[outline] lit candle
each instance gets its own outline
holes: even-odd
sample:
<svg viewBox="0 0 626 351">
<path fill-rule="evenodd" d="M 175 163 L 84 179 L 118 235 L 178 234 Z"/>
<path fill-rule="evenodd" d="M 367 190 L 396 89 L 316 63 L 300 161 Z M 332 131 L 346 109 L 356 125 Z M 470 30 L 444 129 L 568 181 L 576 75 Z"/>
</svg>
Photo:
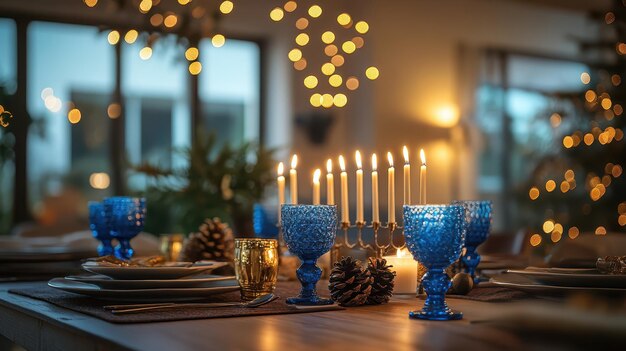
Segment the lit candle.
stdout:
<svg viewBox="0 0 626 351">
<path fill-rule="evenodd" d="M 281 207 L 285 202 L 285 178 L 283 174 L 284 172 L 284 166 L 282 161 L 278 165 L 277 170 L 278 178 L 277 176 L 278 196 L 278 203 L 279 201 L 278 210 L 278 217 L 277 215 L 279 225 L 280 225 L 281 219 Z"/>
<path fill-rule="evenodd" d="M 379 212 L 378 176 L 377 167 L 377 158 L 376 154 L 372 154 L 372 175 L 371 173 L 372 180 L 372 223 L 380 223 Z"/>
<path fill-rule="evenodd" d="M 297 155 L 294 154 L 291 161 L 290 178 L 291 203 L 293 204 L 297 204 L 298 202 L 298 194 L 297 173 L 296 168 L 298 160 Z"/>
<path fill-rule="evenodd" d="M 403 170 L 404 170 L 404 196 L 403 200 L 405 205 L 410 205 L 411 199 L 411 175 L 410 177 L 411 169 L 409 159 L 408 148 L 405 146 L 403 146 L 403 154 L 405 162 Z"/>
<path fill-rule="evenodd" d="M 420 204 L 425 204 L 427 203 L 426 196 L 426 186 L 427 170 L 425 153 L 423 149 L 420 149 L 420 154 L 421 164 L 422 162 L 420 169 L 420 195 L 419 193 L 420 200 Z"/>
<path fill-rule="evenodd" d="M 363 178 L 362 161 L 360 152 L 357 150 L 355 154 L 355 158 L 357 167 L 356 176 L 356 208 L 357 206 L 356 221 L 358 223 L 364 223 L 364 219 L 363 206 L 364 208 L 363 199 Z"/>
<path fill-rule="evenodd" d="M 320 203 L 320 182 L 321 170 L 317 168 L 314 172 L 313 177 L 313 192 L 312 199 L 313 205 L 319 205 Z"/>
<path fill-rule="evenodd" d="M 326 167 L 327 169 L 327 173 L 326 177 L 327 183 L 327 204 L 329 205 L 333 205 L 335 204 L 334 195 L 334 177 L 332 171 L 332 160 L 328 158 Z"/>
<path fill-rule="evenodd" d="M 341 219 L 342 223 L 350 223 L 349 215 L 348 192 L 348 183 L 347 174 L 345 170 L 345 161 L 343 156 L 339 156 L 339 163 L 341 171 L 340 177 L 341 189 L 341 211 L 342 209 Z"/>
<path fill-rule="evenodd" d="M 388 173 L 388 223 L 395 223 L 395 170 L 393 164 L 393 159 L 392 154 L 388 151 L 387 156 L 389 164 Z"/>
<path fill-rule="evenodd" d="M 394 266 L 390 269 L 396 272 L 396 276 L 394 279 L 394 294 L 415 294 L 417 289 L 417 284 L 418 264 L 406 248 L 402 250 L 397 249 L 397 254 L 394 256 L 384 256 L 383 258 L 387 260 L 387 264 Z"/>
</svg>

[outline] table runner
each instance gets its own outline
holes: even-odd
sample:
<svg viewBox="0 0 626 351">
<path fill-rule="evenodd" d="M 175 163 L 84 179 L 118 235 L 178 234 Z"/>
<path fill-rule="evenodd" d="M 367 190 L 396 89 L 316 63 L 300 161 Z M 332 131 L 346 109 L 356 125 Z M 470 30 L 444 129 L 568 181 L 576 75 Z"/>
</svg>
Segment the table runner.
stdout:
<svg viewBox="0 0 626 351">
<path fill-rule="evenodd" d="M 281 298 L 268 304 L 255 308 L 229 307 L 212 308 L 212 309 L 183 308 L 172 310 L 150 311 L 141 313 L 124 315 L 116 315 L 104 310 L 102 306 L 123 303 L 100 300 L 63 291 L 49 287 L 43 282 L 35 287 L 9 290 L 10 293 L 45 301 L 61 307 L 92 316 L 113 323 L 140 323 L 200 319 L 235 317 L 239 317 L 260 315 L 320 312 L 320 310 L 297 309 L 293 306 L 285 304 L 285 298 L 298 295 L 300 284 L 296 282 L 280 282 L 275 292 Z M 239 291 L 211 296 L 210 302 L 240 301 Z M 344 308 L 333 306 L 335 310 Z"/>
</svg>

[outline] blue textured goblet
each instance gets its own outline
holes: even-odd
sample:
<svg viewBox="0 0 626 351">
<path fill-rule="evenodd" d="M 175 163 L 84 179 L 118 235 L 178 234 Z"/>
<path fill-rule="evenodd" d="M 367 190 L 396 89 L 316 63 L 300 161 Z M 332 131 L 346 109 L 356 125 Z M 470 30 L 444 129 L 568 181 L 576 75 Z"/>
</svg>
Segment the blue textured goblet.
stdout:
<svg viewBox="0 0 626 351">
<path fill-rule="evenodd" d="M 460 205 L 406 205 L 402 208 L 404 212 L 405 240 L 406 244 L 413 257 L 427 268 L 427 272 L 424 276 L 422 281 L 427 297 L 422 310 L 408 312 L 411 318 L 430 320 L 456 320 L 462 318 L 462 313 L 455 313 L 450 310 L 445 301 L 445 295 L 450 287 L 451 283 L 445 269 L 458 259 L 464 243 L 465 229 L 465 208 Z"/>
<path fill-rule="evenodd" d="M 299 296 L 286 299 L 288 304 L 307 305 L 320 305 L 333 304 L 332 300 L 319 297 L 316 292 L 316 284 L 321 277 L 322 271 L 316 264 L 317 259 L 331 249 L 335 240 L 337 221 L 337 208 L 333 205 L 282 205 L 281 212 L 282 225 L 284 240 L 290 252 L 298 256 L 302 263 L 297 270 L 297 276 L 303 286 Z"/>
<path fill-rule="evenodd" d="M 128 259 L 132 258 L 134 251 L 130 244 L 130 240 L 140 233 L 143 229 L 145 216 L 146 212 L 145 199 L 141 198 L 123 197 L 112 197 L 104 200 L 106 214 L 109 219 L 111 234 L 112 237 L 117 239 L 119 244 L 115 249 L 115 255 L 121 259 Z"/>
<path fill-rule="evenodd" d="M 466 250 L 461 259 L 467 268 L 468 272 L 474 279 L 475 284 L 479 284 L 479 279 L 476 273 L 476 269 L 480 261 L 481 257 L 476 250 L 478 246 L 487 240 L 490 230 L 492 218 L 492 201 L 454 201 L 453 204 L 462 205 L 466 210 L 466 231 L 465 246 Z"/>
<path fill-rule="evenodd" d="M 100 241 L 97 251 L 99 256 L 113 255 L 114 251 L 112 244 L 112 238 L 110 234 L 110 228 L 104 205 L 102 202 L 90 201 L 88 203 L 89 215 L 90 229 L 92 232 L 93 237 Z"/>
</svg>

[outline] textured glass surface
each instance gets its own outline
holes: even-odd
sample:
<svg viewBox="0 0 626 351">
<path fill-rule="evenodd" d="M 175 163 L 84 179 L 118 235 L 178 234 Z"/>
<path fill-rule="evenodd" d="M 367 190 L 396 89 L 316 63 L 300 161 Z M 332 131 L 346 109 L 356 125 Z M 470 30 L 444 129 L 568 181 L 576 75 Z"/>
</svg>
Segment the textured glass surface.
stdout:
<svg viewBox="0 0 626 351">
<path fill-rule="evenodd" d="M 466 236 L 465 243 L 466 251 L 462 258 L 463 263 L 466 265 L 468 272 L 474 279 L 477 285 L 479 281 L 476 275 L 476 268 L 480 262 L 481 257 L 476 250 L 478 246 L 486 241 L 490 232 L 492 217 L 492 205 L 491 201 L 456 201 L 452 203 L 462 205 L 466 210 Z"/>
<path fill-rule="evenodd" d="M 451 312 L 445 301 L 445 295 L 451 284 L 445 270 L 449 265 L 459 258 L 464 243 L 465 229 L 465 210 L 463 206 L 457 205 L 405 205 L 403 208 L 406 244 L 413 257 L 425 266 L 428 270 L 423 279 L 423 284 L 427 297 L 422 311 L 413 311 L 408 314 L 412 318 L 435 320 L 446 320 L 461 319 L 463 314 Z"/>
<path fill-rule="evenodd" d="M 109 218 L 111 236 L 118 240 L 119 244 L 115 249 L 115 255 L 120 258 L 125 259 L 130 259 L 134 253 L 129 241 L 143 230 L 146 212 L 145 199 L 141 198 L 121 197 L 112 197 L 104 200 L 105 210 L 107 218 Z"/>
<path fill-rule="evenodd" d="M 111 241 L 110 229 L 107 216 L 106 215 L 104 203 L 92 201 L 88 203 L 90 228 L 94 237 L 95 238 L 100 241 L 97 251 L 100 257 L 101 256 L 113 255 L 114 251 Z"/>
<path fill-rule="evenodd" d="M 284 239 L 290 252 L 298 256 L 303 264 L 297 269 L 297 275 L 302 285 L 301 294 L 297 297 L 287 299 L 287 303 L 307 305 L 332 304 L 332 300 L 320 298 L 316 292 L 315 285 L 320 278 L 322 271 L 316 264 L 317 259 L 330 250 L 335 240 L 337 221 L 337 206 L 323 205 L 283 205 L 281 209 L 282 226 Z"/>
</svg>

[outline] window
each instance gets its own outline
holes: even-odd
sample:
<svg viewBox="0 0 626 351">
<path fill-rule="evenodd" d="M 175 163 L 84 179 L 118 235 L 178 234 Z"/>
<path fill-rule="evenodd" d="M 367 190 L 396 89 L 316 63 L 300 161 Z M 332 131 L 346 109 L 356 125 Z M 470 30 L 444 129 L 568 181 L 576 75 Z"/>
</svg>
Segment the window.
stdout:
<svg viewBox="0 0 626 351">
<path fill-rule="evenodd" d="M 111 160 L 111 120 L 116 114 L 111 112 L 117 62 L 115 48 L 107 42 L 107 33 L 95 27 L 41 22 L 32 22 L 28 28 L 28 111 L 35 121 L 29 132 L 29 157 L 28 161 L 29 203 L 39 219 L 46 214 L 46 201 L 52 198 L 62 202 L 71 197 L 71 209 L 84 212 L 86 200 L 97 199 L 113 194 L 110 185 L 113 172 Z M 134 45 L 122 44 L 121 59 L 121 89 L 123 96 L 125 155 L 131 166 L 147 162 L 164 168 L 184 166 L 184 158 L 172 150 L 191 145 L 192 129 L 190 75 L 182 46 L 169 36 L 155 41 L 152 55 L 147 61 L 140 58 L 141 38 Z M 199 76 L 199 96 L 202 114 L 199 127 L 216 134 L 221 145 L 227 142 L 236 145 L 249 140 L 258 140 L 260 129 L 260 50 L 257 43 L 228 39 L 223 47 L 215 48 L 208 39 L 200 43 L 200 58 L 203 68 Z M 131 174 L 128 180 L 128 190 L 132 192 L 145 190 L 146 178 L 139 174 Z M 16 36 L 7 30 L 7 25 L 0 21 L 0 38 Z M 0 80 L 5 72 L 15 73 L 0 64 Z"/>
<path fill-rule="evenodd" d="M 540 159 L 555 152 L 561 141 L 559 130 L 550 120 L 552 113 L 559 111 L 570 116 L 576 114 L 576 109 L 571 99 L 560 98 L 558 94 L 581 91 L 584 87 L 579 78 L 582 72 L 589 71 L 587 66 L 575 62 L 516 55 L 506 55 L 502 62 L 495 60 L 496 72 L 499 64 L 506 68 L 503 75 L 479 87 L 476 97 L 476 113 L 478 125 L 483 134 L 483 146 L 480 157 L 478 188 L 481 197 L 493 200 L 496 207 L 503 210 L 494 213 L 494 227 L 498 230 L 509 229 L 523 224 L 523 219 L 516 209 L 513 191 L 521 186 Z M 564 120 L 560 128 L 566 128 L 568 122 Z"/>
<path fill-rule="evenodd" d="M 9 110 L 9 96 L 15 92 L 16 86 L 16 29 L 15 24 L 12 20 L 6 19 L 0 19 L 0 42 L 2 44 L 0 48 L 0 106 L 4 109 Z M 12 205 L 13 199 L 10 195 L 14 180 L 13 174 L 14 168 L 11 149 L 14 142 L 13 135 L 6 133 L 0 126 L 0 194 L 4 194 L 0 198 L 0 233 L 8 231 L 12 210 Z"/>
<path fill-rule="evenodd" d="M 98 198 L 106 194 L 108 179 L 102 179 L 111 173 L 108 155 L 109 123 L 106 113 L 114 83 L 114 51 L 96 27 L 37 22 L 32 22 L 28 28 L 28 111 L 35 121 L 29 132 L 28 178 L 30 187 L 30 202 L 39 218 L 48 216 L 47 209 L 41 202 L 45 199 L 54 199 L 67 207 L 68 215 L 74 210 L 84 208 L 85 199 Z M 69 112 L 76 108 L 80 113 Z"/>
</svg>

